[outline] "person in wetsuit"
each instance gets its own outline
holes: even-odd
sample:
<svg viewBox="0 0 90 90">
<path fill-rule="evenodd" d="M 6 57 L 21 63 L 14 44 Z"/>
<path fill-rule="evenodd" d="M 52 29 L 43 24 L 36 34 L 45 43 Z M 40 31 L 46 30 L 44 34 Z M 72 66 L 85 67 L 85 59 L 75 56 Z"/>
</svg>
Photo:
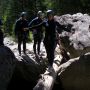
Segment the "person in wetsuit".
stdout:
<svg viewBox="0 0 90 90">
<path fill-rule="evenodd" d="M 58 23 L 54 18 L 54 12 L 51 10 L 47 10 L 46 14 L 47 12 L 47 18 L 40 23 L 40 24 L 33 27 L 34 28 L 41 27 L 39 26 L 44 26 L 45 28 L 45 33 L 44 42 L 43 40 L 46 51 L 49 64 L 48 67 L 50 68 L 48 68 L 51 72 L 53 70 L 52 66 L 53 66 L 54 57 L 55 55 L 54 54 L 57 43 L 57 36 L 58 32 L 61 33 L 59 32 L 63 32 L 61 31 L 65 29 L 65 26 Z"/>
<path fill-rule="evenodd" d="M 49 63 L 49 68 L 52 72 L 53 68 L 52 69 L 54 58 L 55 54 L 54 56 L 55 49 L 57 44 L 59 45 L 60 46 L 61 54 L 63 57 L 63 59 L 69 60 L 70 58 L 65 49 L 60 45 L 62 43 L 58 42 L 58 43 L 57 42 L 57 38 L 58 40 L 57 35 L 59 35 L 59 33 L 61 33 L 64 29 L 64 31 L 68 31 L 68 30 L 65 25 L 62 25 L 57 22 L 54 17 L 54 12 L 51 10 L 47 10 L 47 20 L 43 22 L 43 24 L 45 28 L 45 34 L 44 43 L 47 55 L 47 56 Z M 59 39 L 60 41 L 60 38 Z"/>
<path fill-rule="evenodd" d="M 56 45 L 56 27 L 59 26 L 60 26 L 59 23 L 54 20 L 54 12 L 51 10 L 47 10 L 47 19 L 44 23 L 45 29 L 45 34 L 44 43 L 47 55 L 47 56 L 49 63 L 49 67 L 52 67 L 54 59 L 54 53 Z"/>
<path fill-rule="evenodd" d="M 43 33 L 42 26 L 38 26 L 38 27 L 32 29 L 34 42 L 33 47 L 33 49 L 35 56 L 40 55 L 40 48 L 41 42 L 43 38 Z M 30 27 L 40 24 L 42 21 L 42 11 L 38 11 L 37 16 L 37 17 L 32 20 L 29 24 L 29 28 Z M 37 47 L 37 48 L 36 49 L 36 47 Z"/>
<path fill-rule="evenodd" d="M 24 30 L 27 29 L 28 25 L 28 22 L 26 18 L 27 14 L 26 12 L 22 12 L 19 19 L 16 21 L 15 26 L 15 36 L 17 37 L 18 41 L 18 47 L 19 55 L 21 55 L 21 44 L 23 41 L 23 53 L 26 54 L 26 43 L 28 34 L 28 30 Z"/>
</svg>

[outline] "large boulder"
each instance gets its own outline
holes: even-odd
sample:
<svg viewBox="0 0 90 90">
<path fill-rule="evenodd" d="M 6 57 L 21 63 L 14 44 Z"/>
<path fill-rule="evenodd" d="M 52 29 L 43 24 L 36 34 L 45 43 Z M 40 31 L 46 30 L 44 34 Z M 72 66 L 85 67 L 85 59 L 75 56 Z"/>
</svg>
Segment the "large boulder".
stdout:
<svg viewBox="0 0 90 90">
<path fill-rule="evenodd" d="M 4 46 L 0 46 L 0 90 L 7 90 L 7 87 L 12 77 L 12 76 L 15 66 L 16 59 L 13 53 L 8 47 Z"/>
<path fill-rule="evenodd" d="M 79 13 L 72 15 L 68 14 L 60 16 L 55 16 L 55 20 L 58 21 L 62 26 L 63 24 L 65 28 L 60 28 L 61 31 L 62 29 L 62 33 L 60 33 L 61 39 L 61 43 L 64 48 L 65 46 L 65 48 L 70 54 L 71 58 L 74 58 L 84 54 L 90 51 L 90 16 L 88 14 L 84 14 Z"/>
<path fill-rule="evenodd" d="M 21 54 L 23 55 L 21 56 L 17 56 L 17 62 L 15 67 L 14 72 L 11 79 L 9 84 L 7 90 L 20 90 L 18 89 L 22 90 L 20 89 L 26 90 L 31 89 L 29 90 L 33 90 L 32 89 L 36 84 L 36 83 L 40 76 L 41 77 L 40 73 L 41 74 L 44 73 L 46 66 L 45 61 L 43 58 L 40 63 L 39 60 L 35 60 L 31 55 L 31 52 L 29 55 L 29 53 L 26 55 Z M 15 53 L 17 53 L 16 51 Z"/>
<path fill-rule="evenodd" d="M 90 53 L 89 53 L 85 55 L 84 55 L 79 58 L 72 59 L 69 61 L 61 65 L 61 70 L 59 80 L 62 86 L 62 90 L 90 90 L 90 59 L 89 61 L 90 57 Z"/>
</svg>

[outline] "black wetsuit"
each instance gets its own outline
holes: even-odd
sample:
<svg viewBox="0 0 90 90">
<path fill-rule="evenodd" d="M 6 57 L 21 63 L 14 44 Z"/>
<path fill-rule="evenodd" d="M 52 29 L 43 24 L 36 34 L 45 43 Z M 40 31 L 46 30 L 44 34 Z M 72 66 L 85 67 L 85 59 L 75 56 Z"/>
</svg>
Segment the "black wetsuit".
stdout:
<svg viewBox="0 0 90 90">
<path fill-rule="evenodd" d="M 16 21 L 15 28 L 15 35 L 17 36 L 18 40 L 18 50 L 20 55 L 21 53 L 21 44 L 23 41 L 23 51 L 25 54 L 26 50 L 26 42 L 28 35 L 28 31 L 23 31 L 25 30 L 23 29 L 28 27 L 28 21 L 26 20 L 19 19 Z"/>
<path fill-rule="evenodd" d="M 35 54 L 38 54 L 36 53 L 40 54 L 40 45 L 43 38 L 43 33 L 42 26 L 37 26 L 39 27 L 34 28 L 32 32 L 33 32 L 33 37 L 34 41 L 33 48 Z M 29 27 L 30 27 L 40 24 L 42 21 L 42 19 L 41 19 L 37 17 L 35 18 L 29 23 Z M 37 48 L 36 50 L 36 46 L 37 44 Z"/>
<path fill-rule="evenodd" d="M 52 66 L 54 59 L 54 54 L 55 48 L 57 44 L 56 40 L 57 42 L 56 32 L 61 32 L 59 31 L 65 28 L 63 27 L 65 26 L 61 25 L 53 19 L 53 20 L 48 21 L 50 20 L 45 20 L 42 22 L 40 23 L 42 24 L 37 25 L 34 27 L 32 28 L 36 28 L 44 26 L 45 28 L 45 32 L 44 43 L 47 55 L 47 56 L 50 66 Z M 58 28 L 56 27 L 61 28 L 57 30 L 56 28 Z"/>
<path fill-rule="evenodd" d="M 47 21 L 43 23 L 45 27 L 45 34 L 44 43 L 47 54 L 47 57 L 50 65 L 52 66 L 54 59 L 54 53 L 56 45 L 56 38 L 57 40 L 56 35 L 56 27 L 59 26 L 60 27 L 59 23 L 53 20 L 49 21 L 48 19 Z"/>
</svg>

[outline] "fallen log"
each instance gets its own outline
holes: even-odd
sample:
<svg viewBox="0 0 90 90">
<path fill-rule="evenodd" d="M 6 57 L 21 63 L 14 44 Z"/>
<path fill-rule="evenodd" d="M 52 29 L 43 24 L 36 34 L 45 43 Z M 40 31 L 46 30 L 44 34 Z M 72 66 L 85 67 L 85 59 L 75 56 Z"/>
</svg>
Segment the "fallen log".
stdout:
<svg viewBox="0 0 90 90">
<path fill-rule="evenodd" d="M 63 55 L 58 55 L 55 59 L 53 65 L 53 69 L 55 69 L 51 72 L 50 73 L 47 69 L 43 75 L 41 75 L 41 80 L 40 78 L 37 84 L 33 89 L 34 90 L 52 90 L 54 83 L 56 79 L 57 73 L 58 75 L 59 67 L 63 57 L 61 56 Z"/>
</svg>

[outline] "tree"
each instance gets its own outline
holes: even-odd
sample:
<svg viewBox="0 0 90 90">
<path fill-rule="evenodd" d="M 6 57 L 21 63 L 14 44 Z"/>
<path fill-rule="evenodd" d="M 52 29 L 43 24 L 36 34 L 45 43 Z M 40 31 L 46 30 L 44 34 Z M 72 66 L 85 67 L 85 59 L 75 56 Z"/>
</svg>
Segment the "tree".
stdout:
<svg viewBox="0 0 90 90">
<path fill-rule="evenodd" d="M 36 16 L 38 10 L 46 11 L 48 9 L 53 9 L 55 13 L 56 14 L 60 15 L 65 14 L 69 14 L 69 13 L 71 14 L 79 12 L 86 13 L 90 13 L 90 0 L 0 0 L 0 17 L 3 19 L 5 32 L 7 32 L 11 34 L 13 34 L 12 31 L 13 25 L 15 22 L 15 21 L 19 16 L 22 11 L 24 11 L 28 12 L 28 20 L 30 20 Z"/>
</svg>

